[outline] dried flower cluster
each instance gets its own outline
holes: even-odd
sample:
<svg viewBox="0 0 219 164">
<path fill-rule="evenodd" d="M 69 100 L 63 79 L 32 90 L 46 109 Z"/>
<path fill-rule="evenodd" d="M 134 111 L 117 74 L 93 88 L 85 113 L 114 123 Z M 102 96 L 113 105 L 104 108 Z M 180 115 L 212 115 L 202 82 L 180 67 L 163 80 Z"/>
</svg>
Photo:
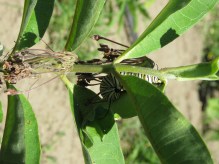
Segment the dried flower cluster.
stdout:
<svg viewBox="0 0 219 164">
<path fill-rule="evenodd" d="M 70 71 L 76 61 L 78 60 L 76 55 L 71 53 L 66 53 L 54 52 L 50 50 L 36 49 L 26 49 L 26 50 L 18 52 L 16 52 L 0 63 L 2 68 L 1 67 L 2 76 L 0 76 L 0 85 L 2 85 L 4 81 L 10 84 L 15 84 L 22 79 L 29 77 L 36 76 L 40 74 L 51 72 L 53 72 L 63 74 Z"/>
</svg>

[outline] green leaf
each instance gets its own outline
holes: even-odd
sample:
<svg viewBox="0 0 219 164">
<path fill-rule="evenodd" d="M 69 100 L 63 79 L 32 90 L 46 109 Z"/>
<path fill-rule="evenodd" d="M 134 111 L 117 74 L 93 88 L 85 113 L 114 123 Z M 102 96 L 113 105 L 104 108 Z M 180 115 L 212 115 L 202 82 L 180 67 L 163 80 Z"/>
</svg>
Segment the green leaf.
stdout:
<svg viewBox="0 0 219 164">
<path fill-rule="evenodd" d="M 205 139 L 209 141 L 218 141 L 219 139 L 219 130 L 217 129 L 218 130 L 214 130 L 216 129 L 205 132 Z"/>
<path fill-rule="evenodd" d="M 3 115 L 2 104 L 0 100 L 0 123 L 1 123 L 3 119 Z"/>
<path fill-rule="evenodd" d="M 138 115 L 145 132 L 150 142 L 161 161 L 163 163 L 213 163 L 209 152 L 205 144 L 195 129 L 183 116 L 173 105 L 163 93 L 155 87 L 146 81 L 135 77 L 125 76 L 120 79 L 123 85 L 127 91 L 137 112 Z"/>
<path fill-rule="evenodd" d="M 18 51 L 27 47 L 30 47 L 39 42 L 40 38 L 42 38 L 48 26 L 52 13 L 54 5 L 54 0 L 25 0 L 24 5 L 22 21 L 19 34 L 14 48 L 13 52 L 17 50 L 19 50 Z"/>
<path fill-rule="evenodd" d="M 111 104 L 111 109 L 114 113 L 118 114 L 121 118 L 130 118 L 136 116 L 137 114 L 133 105 L 130 100 L 130 97 L 126 94 L 122 95 L 121 95 L 119 99 Z"/>
<path fill-rule="evenodd" d="M 77 0 L 77 3 L 74 18 L 68 40 L 66 44 L 65 49 L 69 51 L 72 51 L 79 47 L 83 41 L 87 38 L 90 33 L 92 29 L 96 23 L 103 8 L 106 0 L 87 0 L 85 1 L 81 0 Z"/>
<path fill-rule="evenodd" d="M 155 50 L 164 46 L 175 39 L 184 32 L 190 28 L 204 16 L 207 12 L 211 10 L 218 1 L 219 0 L 208 0 L 204 1 L 196 0 L 170 0 L 166 6 L 159 14 L 149 26 L 136 41 L 121 57 L 117 58 L 116 63 L 118 63 L 125 59 L 131 58 L 135 58 L 143 56 Z"/>
<path fill-rule="evenodd" d="M 72 90 L 73 96 L 71 94 L 70 97 L 72 98 L 71 102 L 72 106 L 72 110 L 82 145 L 83 152 L 86 163 L 124 163 L 123 155 L 120 147 L 117 127 L 114 121 L 113 116 L 110 112 L 106 117 L 102 117 L 103 112 L 105 116 L 106 110 L 99 104 L 88 104 L 87 102 L 95 97 L 98 98 L 95 93 L 85 88 L 77 86 L 74 86 L 74 89 Z M 94 110 L 95 114 L 89 115 L 89 113 L 93 113 Z"/>
<path fill-rule="evenodd" d="M 209 121 L 218 120 L 219 120 L 219 98 L 211 98 L 213 99 L 208 99 L 206 111 L 208 113 L 206 113 L 209 120 Z"/>
<path fill-rule="evenodd" d="M 27 100 L 23 95 L 15 95 L 13 96 L 8 96 L 8 105 L 6 121 L 5 127 L 2 144 L 1 146 L 0 163 L 9 163 L 14 164 L 19 163 L 34 164 L 38 164 L 40 160 L 40 143 L 38 133 L 38 127 L 36 119 L 31 106 Z M 16 89 L 12 86 L 9 86 L 10 89 Z"/>
<path fill-rule="evenodd" d="M 137 6 L 141 14 L 146 18 L 150 18 L 150 16 L 145 6 L 141 5 L 143 4 L 138 4 L 138 6 Z"/>
<path fill-rule="evenodd" d="M 119 7 L 119 11 L 117 15 L 116 13 L 117 17 L 117 19 L 115 16 L 115 19 L 113 23 L 114 24 L 111 24 L 111 27 L 114 27 L 112 25 L 115 25 L 116 22 L 121 29 L 122 25 L 123 23 L 124 25 L 124 19 L 125 9 L 127 5 L 128 1 L 129 0 L 124 0 L 120 2 L 117 2 L 117 6 Z"/>
<path fill-rule="evenodd" d="M 103 138 L 99 137 L 99 133 L 96 132 L 97 127 L 98 127 L 96 122 L 93 122 L 88 125 L 86 130 L 90 135 L 92 139 L 93 143 L 93 145 L 91 146 L 86 146 L 89 152 L 91 159 L 93 163 L 98 163 L 102 164 L 103 163 L 110 164 L 115 163 L 120 164 L 125 163 L 124 160 L 121 148 L 120 147 L 118 132 L 117 126 L 115 123 L 107 134 L 106 135 L 105 133 Z"/>
<path fill-rule="evenodd" d="M 219 57 L 210 62 L 203 63 L 186 66 L 171 68 L 166 68 L 161 70 L 160 72 L 165 78 L 181 80 L 199 80 L 197 79 L 204 80 L 219 80 L 219 73 L 218 75 L 219 69 Z"/>
</svg>

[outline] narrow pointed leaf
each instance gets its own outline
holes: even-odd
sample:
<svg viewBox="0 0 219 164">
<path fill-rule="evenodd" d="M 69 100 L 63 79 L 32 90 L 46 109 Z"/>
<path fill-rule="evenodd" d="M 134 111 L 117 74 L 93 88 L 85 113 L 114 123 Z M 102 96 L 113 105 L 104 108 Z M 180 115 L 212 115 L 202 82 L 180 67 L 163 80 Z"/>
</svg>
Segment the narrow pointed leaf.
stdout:
<svg viewBox="0 0 219 164">
<path fill-rule="evenodd" d="M 167 68 L 163 69 L 160 71 L 163 75 L 165 78 L 181 80 L 219 80 L 219 57 L 210 62 L 203 63 L 186 66 L 171 68 Z"/>
<path fill-rule="evenodd" d="M 149 26 L 141 35 L 131 47 L 119 58 L 114 62 L 120 62 L 125 59 L 132 58 L 140 57 L 145 55 L 155 50 L 164 46 L 175 39 L 190 28 L 197 22 L 209 11 L 210 11 L 219 0 L 179 0 L 181 1 L 175 0 L 170 0 L 166 6 L 159 14 Z"/>
<path fill-rule="evenodd" d="M 66 50 L 71 51 L 75 50 L 76 48 L 80 46 L 80 45 L 88 36 L 96 23 L 103 8 L 106 0 L 77 0 L 77 3 L 75 11 L 74 19 L 72 25 L 70 34 L 67 42 L 65 48 Z"/>
<path fill-rule="evenodd" d="M 20 50 L 27 47 L 30 47 L 39 42 L 40 38 L 42 38 L 48 26 L 52 13 L 54 5 L 54 0 L 25 0 L 24 5 L 22 21 L 19 34 L 13 51 Z"/>
<path fill-rule="evenodd" d="M 120 146 L 119 141 L 118 130 L 116 125 L 113 119 L 113 115 L 109 114 L 105 118 L 100 119 L 99 115 L 104 112 L 104 114 L 106 110 L 101 106 L 94 104 L 87 104 L 88 100 L 97 95 L 89 90 L 85 88 L 77 86 L 74 86 L 73 90 L 72 85 L 68 84 L 67 86 L 70 92 L 71 104 L 72 111 L 74 118 L 78 131 L 81 143 L 85 161 L 85 163 L 117 163 L 119 164 L 124 163 L 124 158 Z M 99 113 L 95 112 L 95 107 L 99 108 Z M 96 117 L 99 118 L 99 119 L 94 118 Z"/>
<path fill-rule="evenodd" d="M 119 99 L 111 104 L 111 109 L 114 113 L 118 114 L 121 118 L 129 118 L 133 117 L 137 115 L 136 111 L 133 105 L 130 100 L 130 97 L 126 94 L 122 95 L 121 95 Z"/>
<path fill-rule="evenodd" d="M 65 77 L 67 76 L 63 76 L 61 77 L 66 86 L 67 90 L 68 88 L 70 102 L 71 110 L 73 116 L 73 120 L 77 129 L 78 135 L 79 135 L 79 139 L 81 139 L 83 137 L 82 132 L 80 128 L 81 123 L 80 118 L 80 113 L 74 109 L 74 97 L 73 99 L 74 85 Z M 89 153 L 89 152 L 86 148 L 86 146 L 82 143 L 81 142 L 82 147 L 82 151 L 84 156 L 84 160 L 86 164 L 88 163 L 92 163 Z"/>
<path fill-rule="evenodd" d="M 34 164 L 38 164 L 40 160 L 40 143 L 38 133 L 38 127 L 36 119 L 31 106 L 27 100 L 23 95 L 16 95 L 14 96 L 8 96 L 8 105 L 6 121 L 3 137 L 1 148 L 0 157 L 0 163 L 9 163 L 14 164 L 19 163 Z M 14 87 L 10 86 L 11 89 L 15 89 Z"/>
<path fill-rule="evenodd" d="M 211 157 L 207 148 L 205 144 L 195 129 L 183 116 L 174 106 L 162 92 L 152 85 L 146 81 L 139 79 L 135 77 L 125 76 L 127 77 L 120 77 L 120 79 L 127 91 L 134 105 L 137 112 L 142 125 L 149 140 L 154 149 L 162 163 L 172 164 L 170 163 L 213 163 Z"/>
</svg>

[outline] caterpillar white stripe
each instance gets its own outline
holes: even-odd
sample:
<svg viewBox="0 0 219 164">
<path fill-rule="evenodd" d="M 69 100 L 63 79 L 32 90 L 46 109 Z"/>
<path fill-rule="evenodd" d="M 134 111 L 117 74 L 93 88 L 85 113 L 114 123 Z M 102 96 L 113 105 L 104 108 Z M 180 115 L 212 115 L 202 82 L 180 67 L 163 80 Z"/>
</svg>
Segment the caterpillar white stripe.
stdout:
<svg viewBox="0 0 219 164">
<path fill-rule="evenodd" d="M 161 84 L 162 82 L 158 77 L 150 75 L 142 74 L 143 73 L 138 73 L 124 72 L 120 72 L 121 75 L 127 75 L 134 76 L 147 81 L 152 84 Z"/>
</svg>

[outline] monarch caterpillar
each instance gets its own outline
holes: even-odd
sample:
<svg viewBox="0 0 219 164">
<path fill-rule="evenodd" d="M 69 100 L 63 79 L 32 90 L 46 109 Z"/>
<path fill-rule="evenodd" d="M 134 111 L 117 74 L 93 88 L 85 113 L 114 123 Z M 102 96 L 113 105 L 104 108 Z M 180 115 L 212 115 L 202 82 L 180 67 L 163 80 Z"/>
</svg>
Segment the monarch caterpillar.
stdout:
<svg viewBox="0 0 219 164">
<path fill-rule="evenodd" d="M 99 90 L 100 90 L 98 94 L 96 96 L 102 95 L 102 99 L 95 102 L 96 101 L 88 101 L 91 103 L 106 102 L 110 103 L 107 111 L 105 115 L 108 113 L 111 105 L 111 103 L 120 98 L 121 95 L 126 92 L 122 85 L 115 76 L 111 73 L 110 73 L 105 76 L 101 76 L 97 74 L 87 73 L 78 73 L 78 80 L 77 84 L 84 86 L 87 86 L 100 85 Z M 101 60 L 93 60 L 85 62 L 81 61 L 80 64 L 105 64 L 113 62 L 117 57 L 122 54 L 125 50 L 121 50 L 117 49 L 109 48 L 109 46 L 107 45 L 100 44 L 100 48 L 97 49 L 105 54 L 103 54 L 103 59 Z M 145 67 L 154 68 L 155 64 L 154 61 L 145 56 L 143 57 L 130 59 L 126 59 L 121 62 L 121 64 L 133 65 Z M 147 81 L 152 84 L 159 85 L 163 82 L 158 78 L 158 77 L 150 75 L 140 73 L 124 72 L 120 72 L 121 75 L 129 75 L 134 76 Z M 102 39 L 107 40 L 120 45 L 121 46 L 128 48 L 128 46 L 115 42 L 95 34 L 94 39 L 97 40 Z M 91 80 L 98 82 L 97 84 L 91 84 Z M 94 96 L 91 100 L 93 100 Z"/>
<path fill-rule="evenodd" d="M 134 76 L 149 82 L 149 83 L 157 85 L 159 85 L 163 82 L 156 76 L 150 75 L 139 73 L 124 72 L 120 72 L 121 75 L 127 75 Z"/>
<path fill-rule="evenodd" d="M 125 90 L 122 85 L 116 78 L 113 74 L 112 75 L 111 73 L 106 76 L 102 78 L 102 80 L 100 84 L 100 90 L 99 95 L 100 93 L 103 98 L 103 100 L 107 101 L 110 103 L 118 99 L 125 91 Z M 138 73 L 124 72 L 120 72 L 121 75 L 127 75 L 134 76 L 147 81 L 152 84 L 158 85 L 162 84 L 162 82 L 159 78 L 155 76 Z"/>
<path fill-rule="evenodd" d="M 104 102 L 108 102 L 109 104 L 107 111 L 102 118 L 103 118 L 109 113 L 110 109 L 111 103 L 119 99 L 122 94 L 126 93 L 126 92 L 122 85 L 116 77 L 111 73 L 103 77 L 101 77 L 100 87 L 100 91 L 97 95 L 97 96 L 100 95 L 102 96 L 102 100 L 94 102 L 90 102 L 93 103 Z M 161 80 L 157 77 L 156 76 L 148 75 L 138 73 L 124 72 L 119 73 L 122 75 L 128 75 L 135 76 L 147 81 L 152 84 L 158 85 L 162 84 Z"/>
</svg>

